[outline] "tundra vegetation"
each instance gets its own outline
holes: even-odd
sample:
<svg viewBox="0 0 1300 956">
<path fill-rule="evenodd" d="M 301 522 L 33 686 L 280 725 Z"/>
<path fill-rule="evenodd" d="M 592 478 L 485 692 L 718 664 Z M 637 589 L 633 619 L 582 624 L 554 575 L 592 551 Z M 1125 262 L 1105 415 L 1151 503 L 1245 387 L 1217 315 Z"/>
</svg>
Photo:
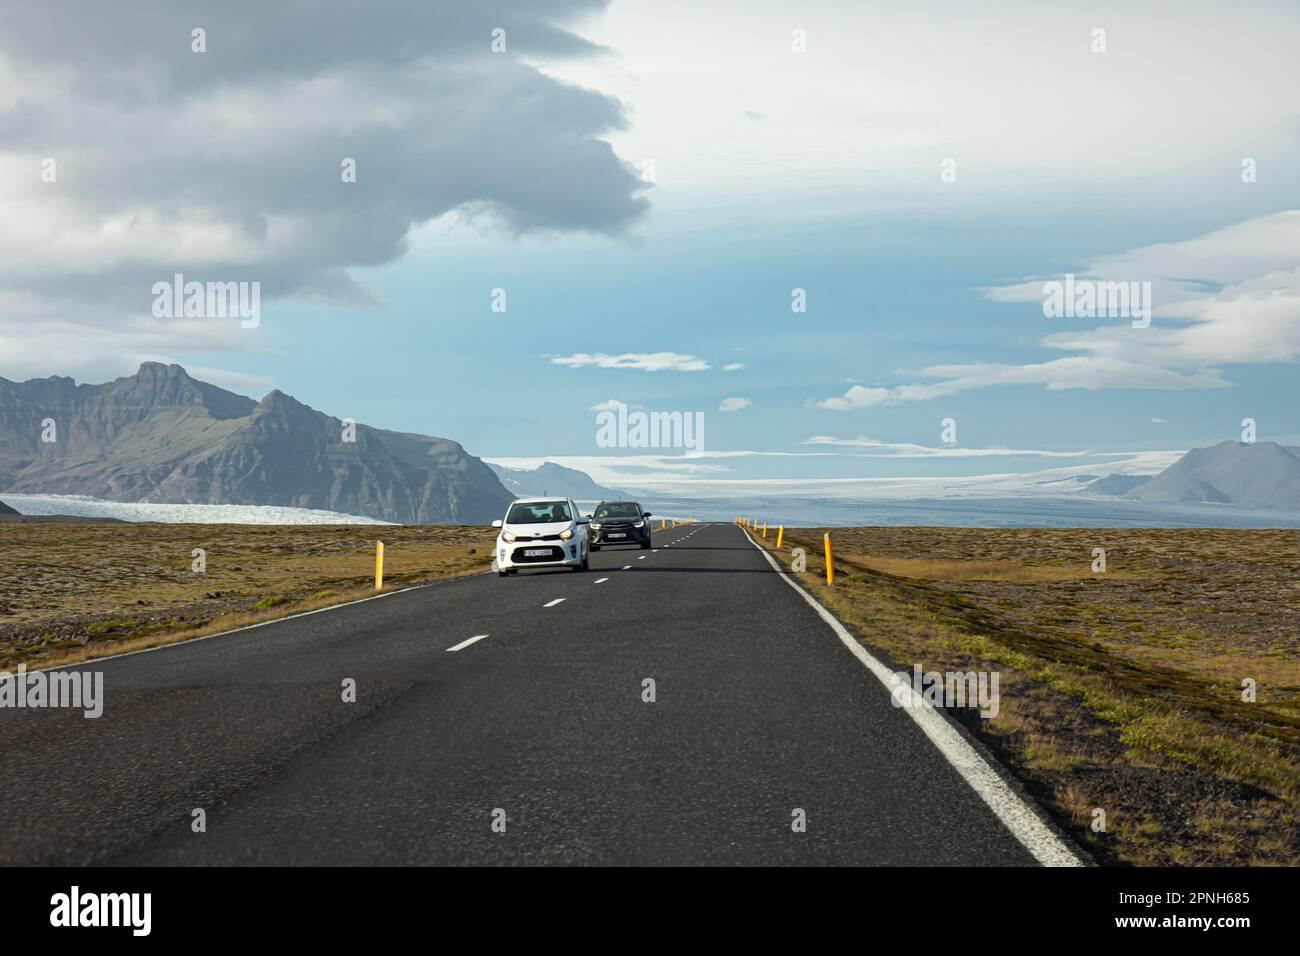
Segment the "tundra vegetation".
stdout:
<svg viewBox="0 0 1300 956">
<path fill-rule="evenodd" d="M 373 595 L 375 542 L 385 542 L 384 590 L 390 590 L 487 570 L 496 533 L 490 528 L 467 526 L 285 526 L 85 523 L 9 523 L 0 534 L 0 669 L 59 665 L 185 639 Z M 203 571 L 195 572 L 194 549 L 203 549 Z"/>
<path fill-rule="evenodd" d="M 1103 863 L 1150 865 L 1296 865 L 1300 858 L 1300 531 L 1192 529 L 971 529 L 916 527 L 785 529 L 781 558 L 789 568 L 791 548 L 804 548 L 808 568 L 798 577 L 872 649 L 904 671 L 918 664 L 928 671 L 1000 671 L 1000 710 L 996 719 L 983 719 L 971 708 L 949 711 L 1011 771 L 1056 820 Z M 836 583 L 825 585 L 822 534 L 833 536 Z M 1105 571 L 1098 572 L 1095 549 L 1106 549 Z"/>
</svg>

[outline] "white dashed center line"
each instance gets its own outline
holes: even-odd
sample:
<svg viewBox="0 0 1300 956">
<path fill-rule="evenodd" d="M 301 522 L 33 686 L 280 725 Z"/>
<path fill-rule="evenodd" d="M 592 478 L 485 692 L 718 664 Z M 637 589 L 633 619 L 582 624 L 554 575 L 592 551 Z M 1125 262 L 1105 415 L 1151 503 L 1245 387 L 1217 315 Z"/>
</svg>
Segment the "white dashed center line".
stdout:
<svg viewBox="0 0 1300 956">
<path fill-rule="evenodd" d="M 631 568 L 631 566 L 625 566 L 621 569 L 623 570 L 627 570 Z"/>
<path fill-rule="evenodd" d="M 553 607 L 567 599 L 561 598 L 557 598 L 542 606 L 545 608 Z"/>
<path fill-rule="evenodd" d="M 470 638 L 447 649 L 449 653 L 462 650 L 489 636 L 485 634 L 475 636 Z"/>
<path fill-rule="evenodd" d="M 597 580 L 593 583 L 598 584 L 603 583 L 609 580 L 608 578 L 602 578 Z"/>
<path fill-rule="evenodd" d="M 638 557 L 639 560 L 643 560 L 648 556 L 643 555 Z"/>
</svg>

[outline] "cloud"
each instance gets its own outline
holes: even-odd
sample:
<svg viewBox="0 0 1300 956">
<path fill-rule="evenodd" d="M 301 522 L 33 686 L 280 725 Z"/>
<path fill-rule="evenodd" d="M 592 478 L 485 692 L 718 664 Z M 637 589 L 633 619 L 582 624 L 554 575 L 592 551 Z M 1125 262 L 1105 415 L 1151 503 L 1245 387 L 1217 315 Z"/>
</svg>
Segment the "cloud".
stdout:
<svg viewBox="0 0 1300 956">
<path fill-rule="evenodd" d="M 913 384 L 891 387 L 868 387 L 854 384 L 841 396 L 824 399 L 815 403 L 815 407 L 836 411 L 846 411 L 883 405 L 897 404 L 908 401 L 923 401 L 952 394 L 961 389 L 945 384 L 928 385 L 924 384 Z"/>
<path fill-rule="evenodd" d="M 1152 322 L 1148 328 L 1134 328 L 1130 321 L 1117 319 L 1087 328 L 1061 327 L 1081 320 L 1037 318 L 1053 330 L 1039 340 L 1043 348 L 1069 354 L 1065 357 L 1021 365 L 986 362 L 932 366 L 916 373 L 919 378 L 936 380 L 895 386 L 853 386 L 845 394 L 816 401 L 816 408 L 843 411 L 946 397 L 974 389 L 1005 385 L 1037 385 L 1052 390 L 1144 389 L 1149 390 L 1221 389 L 1233 386 L 1224 370 L 1227 366 L 1297 361 L 1300 357 L 1300 211 L 1285 211 L 1243 221 L 1188 240 L 1154 245 L 1096 258 L 1077 273 L 1077 277 L 1109 282 L 1151 282 L 1154 306 Z M 989 300 L 1004 303 L 1043 305 L 1043 278 L 982 290 Z"/>
<path fill-rule="evenodd" d="M 513 458 L 488 456 L 484 459 L 500 466 L 531 469 L 547 461 L 583 471 L 600 483 L 623 488 L 714 499 L 751 497 L 755 495 L 812 496 L 820 498 L 844 498 L 858 502 L 874 499 L 911 499 L 935 496 L 989 496 L 1003 498 L 1012 496 L 1073 494 L 1080 489 L 1079 476 L 1096 475 L 1097 463 L 1076 464 L 1029 472 L 968 475 L 930 475 L 737 478 L 730 469 L 700 461 L 709 458 L 765 454 L 758 452 L 738 452 L 719 455 L 711 453 L 688 458 L 657 455 L 598 456 L 553 456 L 546 458 Z M 1106 453 L 1118 459 L 1102 466 L 1109 471 L 1127 474 L 1157 474 L 1183 456 L 1186 450 Z"/>
<path fill-rule="evenodd" d="M 1206 369 L 1185 372 L 1104 356 L 1077 356 L 1040 363 L 1019 365 L 980 362 L 963 365 L 933 366 L 919 371 L 919 376 L 943 379 L 933 383 L 917 383 L 886 388 L 853 386 L 842 396 L 827 398 L 814 403 L 816 407 L 836 411 L 845 411 L 946 397 L 974 389 L 1010 385 L 1037 385 L 1051 390 L 1082 389 L 1086 390 L 1123 389 L 1175 390 L 1230 387 L 1218 370 Z"/>
<path fill-rule="evenodd" d="M 1168 423 L 1168 419 L 1163 418 L 1159 417 L 1152 417 L 1150 420 L 1151 423 L 1160 424 L 1164 424 Z"/>
<path fill-rule="evenodd" d="M 451 212 L 492 222 L 510 234 L 563 230 L 625 236 L 649 207 L 642 181 L 602 137 L 627 125 L 621 102 L 598 91 L 564 84 L 535 65 L 603 53 L 569 28 L 606 0 L 504 0 L 470 5 L 448 0 L 398 0 L 364 11 L 344 0 L 299 3 L 271 0 L 254 6 L 159 0 L 120 5 L 84 0 L 13 0 L 0 15 L 0 338 L 22 338 L 27 346 L 18 361 L 62 370 L 101 355 L 91 344 L 104 329 L 112 332 L 114 363 L 130 365 L 156 351 L 249 350 L 258 335 L 229 322 L 185 323 L 151 318 L 151 284 L 179 272 L 196 281 L 260 281 L 264 305 L 277 298 L 372 307 L 380 301 L 352 273 L 403 256 L 412 227 Z M 507 53 L 492 54 L 489 35 L 497 25 L 507 30 Z M 204 27 L 208 52 L 191 52 L 191 29 Z M 356 160 L 356 183 L 342 181 L 343 159 Z M 55 160 L 55 182 L 41 181 L 45 158 Z"/>
<path fill-rule="evenodd" d="M 1043 343 L 1053 349 L 1083 353 L 1080 357 L 1095 363 L 1124 361 L 1158 370 L 1206 370 L 1205 374 L 1217 377 L 1219 365 L 1290 362 L 1300 358 L 1300 211 L 1290 210 L 1249 219 L 1188 240 L 1146 246 L 1092 260 L 1079 275 L 1104 281 L 1151 281 L 1155 314 L 1150 328 L 1136 330 L 1126 323 L 1113 322 L 1088 329 L 1055 331 Z M 985 291 L 989 298 L 1000 302 L 1042 302 L 1042 280 L 1034 280 Z M 1190 387 L 1200 387 L 1199 376 L 1189 372 Z"/>
<path fill-rule="evenodd" d="M 190 366 L 185 369 L 193 378 L 232 391 L 260 399 L 275 388 L 275 381 L 271 377 L 210 367 Z M 179 364 L 170 359 L 160 358 L 156 360 L 166 364 Z"/>
<path fill-rule="evenodd" d="M 752 400 L 742 397 L 728 397 L 720 403 L 718 410 L 725 413 L 737 412 L 752 405 Z"/>
<path fill-rule="evenodd" d="M 725 372 L 737 371 L 746 368 L 745 364 L 741 363 L 733 363 L 735 362 L 725 364 L 722 369 Z"/>
<path fill-rule="evenodd" d="M 860 453 L 857 457 L 925 458 L 1025 457 L 1069 458 L 1105 456 L 1128 457 L 1132 452 L 1063 451 L 1028 449 L 933 447 L 907 443 L 885 442 L 865 437 L 843 439 L 825 435 L 818 435 L 805 440 L 801 444 L 847 448 L 864 449 L 866 453 Z"/>
<path fill-rule="evenodd" d="M 730 469 L 725 466 L 703 463 L 699 458 L 716 456 L 654 454 L 646 453 L 612 456 L 554 455 L 543 458 L 483 456 L 483 460 L 504 467 L 534 469 L 547 461 L 583 471 L 599 483 L 613 485 L 619 482 L 626 484 L 633 480 L 681 480 L 728 473 Z"/>
<path fill-rule="evenodd" d="M 575 368 L 589 367 L 609 369 L 633 369 L 652 372 L 663 371 L 699 372 L 709 370 L 712 366 L 699 356 L 672 352 L 652 353 L 624 353 L 617 355 L 609 355 L 602 353 L 577 353 L 566 356 L 558 355 L 549 357 L 552 364 Z"/>
</svg>

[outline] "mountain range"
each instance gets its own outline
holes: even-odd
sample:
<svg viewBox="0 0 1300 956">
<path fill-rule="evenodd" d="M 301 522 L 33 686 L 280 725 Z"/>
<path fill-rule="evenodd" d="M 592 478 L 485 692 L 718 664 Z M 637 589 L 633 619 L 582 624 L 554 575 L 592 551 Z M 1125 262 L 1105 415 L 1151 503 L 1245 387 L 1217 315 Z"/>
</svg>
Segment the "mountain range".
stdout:
<svg viewBox="0 0 1300 956">
<path fill-rule="evenodd" d="M 355 425 L 345 432 L 345 422 L 315 410 L 276 389 L 257 401 L 194 379 L 181 366 L 147 362 L 133 375 L 100 385 L 80 384 L 61 376 L 16 383 L 0 377 L 0 492 L 80 495 L 119 501 L 277 505 L 335 511 L 403 523 L 485 523 L 500 517 L 513 497 L 486 464 L 449 439 Z"/>
<path fill-rule="evenodd" d="M 1300 447 L 1285 446 L 1272 442 L 1245 443 L 1225 441 L 1213 446 L 1191 450 L 1176 462 L 1155 476 L 1111 475 L 1090 483 L 1085 490 L 1092 493 L 1117 495 L 1140 500 L 1162 502 L 1209 502 L 1230 503 L 1260 508 L 1300 510 Z"/>
<path fill-rule="evenodd" d="M 509 468 L 488 462 L 488 467 L 492 469 L 504 486 L 519 497 L 533 497 L 549 495 L 566 496 L 581 501 L 622 499 L 630 497 L 622 492 L 599 485 L 584 472 L 562 466 L 553 462 L 546 462 L 534 469 Z"/>
</svg>

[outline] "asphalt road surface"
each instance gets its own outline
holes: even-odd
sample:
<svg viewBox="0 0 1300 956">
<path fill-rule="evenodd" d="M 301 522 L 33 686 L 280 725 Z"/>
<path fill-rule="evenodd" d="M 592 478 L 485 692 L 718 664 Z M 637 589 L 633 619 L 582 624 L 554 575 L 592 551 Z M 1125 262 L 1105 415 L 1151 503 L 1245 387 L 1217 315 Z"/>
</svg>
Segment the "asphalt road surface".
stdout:
<svg viewBox="0 0 1300 956">
<path fill-rule="evenodd" d="M 1033 864 L 1033 855 L 820 617 L 734 525 L 691 525 L 656 533 L 655 550 L 609 549 L 592 555 L 590 572 L 528 572 L 502 579 L 491 573 L 421 588 L 219 636 L 87 665 L 104 673 L 105 707 L 99 720 L 69 710 L 0 710 L 1 863 L 85 864 Z M 347 679 L 356 681 L 356 702 L 342 700 Z M 206 829 L 195 833 L 196 810 L 202 810 Z"/>
</svg>

